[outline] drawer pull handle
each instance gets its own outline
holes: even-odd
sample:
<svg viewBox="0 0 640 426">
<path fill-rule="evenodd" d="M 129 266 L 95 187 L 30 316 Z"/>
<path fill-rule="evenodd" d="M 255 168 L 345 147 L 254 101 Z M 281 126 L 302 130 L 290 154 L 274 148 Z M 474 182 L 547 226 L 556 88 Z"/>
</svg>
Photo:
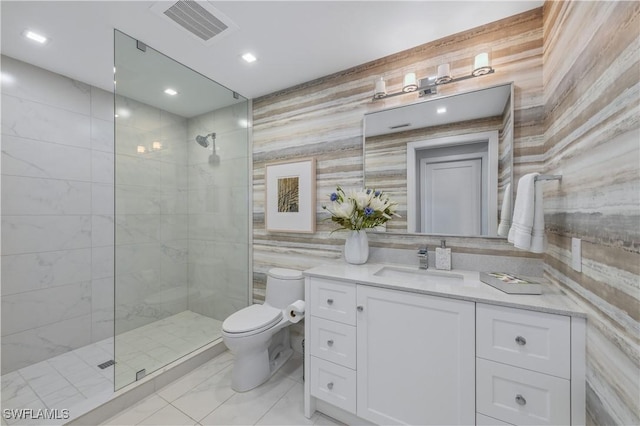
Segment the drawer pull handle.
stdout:
<svg viewBox="0 0 640 426">
<path fill-rule="evenodd" d="M 522 406 L 526 405 L 526 400 L 522 395 L 518 394 L 517 394 L 515 398 L 516 403 Z"/>
<path fill-rule="evenodd" d="M 331 389 L 332 391 L 334 384 L 333 382 L 329 382 L 327 385 L 327 387 L 330 391 Z"/>
<path fill-rule="evenodd" d="M 526 340 L 525 338 L 521 336 L 517 336 L 515 339 L 515 342 L 519 345 L 523 346 L 526 345 Z"/>
<path fill-rule="evenodd" d="M 334 301 L 333 299 L 329 298 L 328 300 L 327 298 L 327 303 L 328 305 L 332 305 Z"/>
<path fill-rule="evenodd" d="M 362 312 L 364 309 L 364 307 L 362 306 L 357 306 L 357 310 L 360 312 Z"/>
<path fill-rule="evenodd" d="M 328 340 L 327 343 L 328 346 L 333 346 L 334 342 L 333 340 Z"/>
</svg>

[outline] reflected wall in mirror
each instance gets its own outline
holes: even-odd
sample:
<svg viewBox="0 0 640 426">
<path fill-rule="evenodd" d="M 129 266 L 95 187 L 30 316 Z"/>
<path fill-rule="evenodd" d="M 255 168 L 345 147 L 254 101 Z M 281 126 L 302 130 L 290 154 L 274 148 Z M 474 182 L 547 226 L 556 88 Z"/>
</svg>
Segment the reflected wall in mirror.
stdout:
<svg viewBox="0 0 640 426">
<path fill-rule="evenodd" d="M 366 187 L 375 188 L 389 193 L 399 204 L 399 212 L 403 218 L 387 223 L 387 231 L 442 235 L 507 237 L 498 233 L 498 223 L 503 211 L 510 212 L 512 203 L 513 136 L 513 84 L 509 83 L 474 91 L 436 98 L 413 104 L 366 114 L 364 120 L 364 175 Z"/>
</svg>

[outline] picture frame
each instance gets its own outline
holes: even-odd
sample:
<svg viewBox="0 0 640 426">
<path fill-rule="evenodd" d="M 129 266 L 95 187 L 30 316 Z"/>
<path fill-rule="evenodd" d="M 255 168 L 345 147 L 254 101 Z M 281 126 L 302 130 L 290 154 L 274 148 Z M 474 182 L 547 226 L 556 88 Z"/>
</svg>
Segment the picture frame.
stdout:
<svg viewBox="0 0 640 426">
<path fill-rule="evenodd" d="M 316 163 L 315 158 L 308 158 L 289 162 L 268 163 L 265 167 L 265 227 L 267 232 L 281 232 L 314 233 L 316 228 Z"/>
</svg>

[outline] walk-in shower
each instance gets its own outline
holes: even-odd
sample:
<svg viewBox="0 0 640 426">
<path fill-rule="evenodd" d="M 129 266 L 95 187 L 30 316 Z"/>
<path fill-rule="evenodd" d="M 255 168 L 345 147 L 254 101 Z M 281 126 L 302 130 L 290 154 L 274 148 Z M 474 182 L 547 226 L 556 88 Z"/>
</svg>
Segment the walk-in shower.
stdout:
<svg viewBox="0 0 640 426">
<path fill-rule="evenodd" d="M 2 121 L 9 123 L 38 109 L 30 122 L 36 129 L 48 129 L 55 121 L 54 138 L 44 132 L 2 135 L 2 409 L 57 409 L 56 415 L 74 417 L 113 397 L 115 391 L 219 339 L 221 323 L 227 316 L 248 304 L 251 272 L 249 258 L 249 148 L 247 122 L 249 102 L 222 86 L 150 48 L 138 50 L 136 40 L 115 31 L 115 94 L 3 56 L 2 70 L 16 76 L 15 86 L 3 88 Z M 62 424 L 67 418 L 46 419 L 32 424 Z M 177 97 L 164 96 L 168 85 L 177 90 Z"/>
</svg>

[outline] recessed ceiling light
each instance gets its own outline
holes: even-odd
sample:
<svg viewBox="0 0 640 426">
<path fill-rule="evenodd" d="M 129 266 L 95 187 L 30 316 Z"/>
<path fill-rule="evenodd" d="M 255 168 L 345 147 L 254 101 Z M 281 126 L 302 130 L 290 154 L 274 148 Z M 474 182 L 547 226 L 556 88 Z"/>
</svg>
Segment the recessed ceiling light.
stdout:
<svg viewBox="0 0 640 426">
<path fill-rule="evenodd" d="M 246 62 L 251 63 L 257 60 L 257 58 L 251 53 L 246 53 L 242 55 L 242 57 Z"/>
<path fill-rule="evenodd" d="M 441 107 L 437 108 L 437 114 L 442 114 L 446 113 L 447 110 L 446 107 Z"/>
<path fill-rule="evenodd" d="M 167 95 L 174 96 L 178 94 L 178 92 L 177 91 L 171 88 L 168 88 L 164 90 L 164 93 L 169 94 Z"/>
<path fill-rule="evenodd" d="M 29 39 L 37 42 L 41 44 L 45 44 L 49 39 L 46 37 L 42 35 L 29 30 L 25 30 L 23 33 L 24 36 Z"/>
</svg>

